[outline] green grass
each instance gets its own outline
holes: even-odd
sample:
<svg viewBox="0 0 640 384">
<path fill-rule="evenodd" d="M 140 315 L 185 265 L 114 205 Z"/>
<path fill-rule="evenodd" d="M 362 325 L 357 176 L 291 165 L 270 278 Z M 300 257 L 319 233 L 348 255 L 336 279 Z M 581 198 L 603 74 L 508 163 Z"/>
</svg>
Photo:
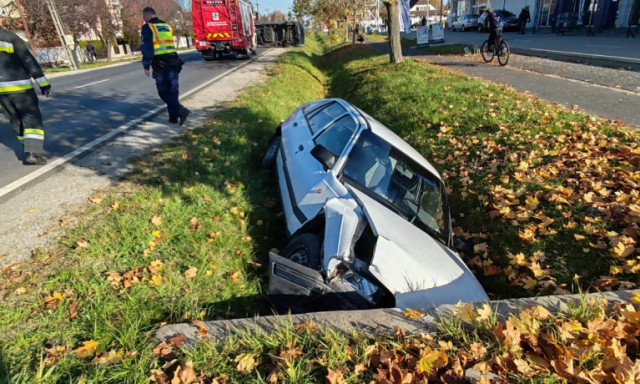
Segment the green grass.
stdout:
<svg viewBox="0 0 640 384">
<path fill-rule="evenodd" d="M 633 213 L 620 206 L 616 199 L 626 199 L 639 193 L 634 182 L 628 183 L 626 178 L 639 172 L 636 162 L 629 157 L 612 155 L 612 152 L 633 153 L 638 150 L 637 135 L 621 124 L 608 122 L 525 95 L 503 86 L 474 79 L 422 62 L 411 60 L 396 66 L 387 65 L 387 57 L 365 47 L 358 47 L 329 57 L 332 95 L 345 98 L 380 120 L 405 139 L 439 169 L 447 182 L 456 232 L 488 247 L 465 257 L 481 278 L 486 290 L 496 297 L 526 296 L 535 293 L 566 292 L 578 286 L 573 282 L 574 274 L 580 275 L 581 288 L 596 289 L 635 286 L 639 282 L 634 254 L 615 257 L 612 250 L 619 238 L 629 243 L 639 239 L 634 229 Z M 531 217 L 515 220 L 499 209 L 530 213 Z M 538 199 L 537 208 L 525 209 L 525 200 L 534 196 Z M 521 239 L 530 224 L 534 234 L 530 241 Z M 517 253 L 523 253 L 523 265 L 512 261 Z M 603 194 L 594 205 L 588 193 Z M 545 220 L 552 220 L 546 233 L 540 225 Z M 610 266 L 619 268 L 614 279 L 610 277 Z M 536 252 L 544 252 L 542 260 L 537 261 Z M 587 166 L 583 158 L 597 165 Z M 616 190 L 620 197 L 610 195 Z M 619 237 L 625 232 L 629 238 Z"/>
<path fill-rule="evenodd" d="M 282 246 L 283 225 L 276 200 L 276 186 L 272 176 L 258 167 L 264 146 L 278 123 L 303 102 L 325 97 L 324 74 L 314 67 L 327 45 L 310 37 L 305 48 L 290 51 L 273 67 L 266 83 L 251 88 L 206 124 L 177 138 L 135 164 L 135 170 L 124 183 L 93 198 L 94 204 L 79 225 L 67 233 L 60 246 L 43 252 L 31 263 L 5 271 L 0 283 L 0 316 L 0 383 L 35 383 L 46 373 L 48 378 L 42 382 L 147 382 L 151 370 L 159 366 L 151 350 L 154 344 L 153 332 L 160 324 L 195 320 L 252 316 L 259 313 L 272 313 L 265 300 L 266 259 L 269 249 Z M 86 341 L 97 341 L 97 350 L 82 358 L 74 351 Z M 66 352 L 51 353 L 55 346 Z M 114 355 L 115 363 L 104 359 Z"/>
<path fill-rule="evenodd" d="M 93 198 L 94 204 L 77 227 L 68 230 L 59 246 L 39 252 L 32 263 L 3 270 L 0 286 L 0 383 L 67 382 L 99 383 L 147 382 L 152 372 L 165 364 L 153 355 L 154 331 L 164 323 L 250 316 L 272 312 L 265 300 L 267 251 L 282 244 L 283 222 L 276 202 L 277 188 L 272 176 L 258 168 L 262 151 L 275 126 L 301 103 L 327 96 L 344 97 L 380 120 L 416 148 L 439 169 L 446 180 L 457 233 L 477 240 L 477 253 L 464 256 L 479 275 L 487 291 L 496 296 L 509 297 L 598 286 L 598 278 L 609 274 L 610 265 L 619 266 L 618 279 L 629 285 L 638 281 L 632 256 L 614 258 L 608 249 L 622 233 L 635 240 L 634 215 L 628 215 L 628 206 L 638 199 L 631 182 L 637 179 L 637 138 L 622 127 L 535 99 L 502 86 L 483 82 L 413 59 L 392 67 L 387 58 L 360 44 L 323 55 L 337 45 L 312 34 L 304 49 L 292 49 L 271 69 L 267 81 L 248 90 L 208 122 L 136 162 L 135 170 L 126 182 Z M 175 351 L 182 367 L 191 359 L 197 371 L 221 382 L 267 382 L 272 373 L 282 383 L 320 382 L 332 370 L 340 370 L 350 383 L 375 380 L 370 348 L 403 358 L 397 363 L 407 370 L 427 345 L 442 348 L 438 341 L 454 343 L 448 359 L 477 341 L 499 356 L 506 347 L 492 337 L 493 324 L 466 329 L 459 319 L 443 320 L 433 339 L 425 334 L 408 343 L 404 335 L 339 335 L 322 329 L 285 327 L 271 334 L 239 335 L 220 345 L 204 343 Z M 548 227 L 557 233 L 543 236 L 536 227 L 534 241 L 525 242 L 519 236 L 525 225 L 540 219 L 514 222 L 494 208 L 507 200 L 513 210 L 525 205 L 526 197 L 538 196 L 537 216 L 554 220 Z M 586 323 L 604 314 L 587 302 L 571 308 L 565 316 Z M 552 202 L 563 184 L 570 187 L 571 206 Z M 610 190 L 625 192 L 608 199 L 602 187 L 591 184 L 599 174 Z M 531 269 L 540 258 L 535 251 L 545 252 L 541 277 Z M 578 363 L 595 367 L 600 357 L 590 355 Z M 532 382 L 524 374 L 509 375 L 514 382 Z M 525 266 L 511 260 L 509 255 L 522 252 Z M 522 281 L 534 277 L 534 286 L 525 289 Z M 599 194 L 586 199 L 582 195 L 590 188 Z M 556 380 L 545 373 L 538 382 Z M 532 178 L 539 170 L 553 174 Z M 253 367 L 245 373 L 237 363 Z M 177 366 L 163 369 L 170 376 Z"/>
</svg>

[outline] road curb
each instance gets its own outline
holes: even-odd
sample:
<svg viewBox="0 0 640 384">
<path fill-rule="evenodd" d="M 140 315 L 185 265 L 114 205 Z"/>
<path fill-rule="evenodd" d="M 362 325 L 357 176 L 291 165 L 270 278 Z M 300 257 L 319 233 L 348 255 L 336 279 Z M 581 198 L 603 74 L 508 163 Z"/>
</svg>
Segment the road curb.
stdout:
<svg viewBox="0 0 640 384">
<path fill-rule="evenodd" d="M 210 321 L 204 323 L 207 329 L 206 338 L 216 342 L 221 342 L 231 335 L 247 332 L 270 332 L 283 327 L 311 321 L 323 329 L 329 329 L 346 334 L 358 331 L 368 334 L 393 333 L 399 328 L 407 334 L 416 334 L 435 329 L 439 319 L 453 316 L 455 305 L 443 305 L 422 311 L 426 316 L 419 319 L 408 319 L 398 308 L 365 310 L 322 312 L 292 315 L 259 316 L 254 318 Z M 580 295 L 562 295 L 503 300 L 489 302 L 500 320 L 504 321 L 512 314 L 517 313 L 522 309 L 539 305 L 556 314 L 566 311 L 569 307 L 577 305 L 584 300 L 605 300 L 610 308 L 615 303 L 629 303 L 634 294 L 640 294 L 640 290 L 595 293 Z M 164 325 L 156 331 L 156 338 L 166 342 L 178 335 L 184 335 L 188 344 L 193 346 L 201 336 L 198 327 L 190 323 Z"/>
<path fill-rule="evenodd" d="M 627 58 L 621 57 L 601 55 L 569 52 L 544 49 L 530 48 L 515 48 L 511 47 L 511 53 L 527 56 L 539 57 L 562 61 L 576 62 L 584 64 L 589 64 L 595 66 L 617 68 L 622 68 L 636 71 L 640 71 L 640 59 Z"/>
<path fill-rule="evenodd" d="M 60 157 L 23 177 L 1 188 L 0 189 L 0 199 L 21 188 L 51 171 L 54 170 L 68 162 L 105 143 L 140 123 L 146 121 L 167 108 L 163 104 L 157 107 L 99 137 L 62 157 Z M 274 49 L 267 49 L 262 53 L 239 65 L 230 69 L 189 91 L 181 95 L 180 99 L 184 99 L 192 95 L 218 81 L 230 74 L 252 63 L 261 57 L 272 51 Z"/>
</svg>

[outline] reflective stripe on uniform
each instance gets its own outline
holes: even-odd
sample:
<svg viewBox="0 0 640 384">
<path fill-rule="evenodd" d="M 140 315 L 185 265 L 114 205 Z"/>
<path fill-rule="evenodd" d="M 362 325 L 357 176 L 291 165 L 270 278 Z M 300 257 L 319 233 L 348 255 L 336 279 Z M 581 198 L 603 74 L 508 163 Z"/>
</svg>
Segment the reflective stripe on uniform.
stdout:
<svg viewBox="0 0 640 384">
<path fill-rule="evenodd" d="M 4 82 L 0 82 L 0 93 L 4 93 L 17 92 L 32 89 L 33 85 L 30 79 L 24 80 L 10 81 Z"/>
<path fill-rule="evenodd" d="M 44 76 L 36 79 L 35 80 L 39 87 L 43 87 L 51 85 L 50 84 L 50 83 L 46 77 Z"/>
<path fill-rule="evenodd" d="M 18 140 L 22 142 L 23 140 L 24 142 L 24 137 L 22 136 L 17 136 Z"/>
<path fill-rule="evenodd" d="M 153 38 L 154 56 L 176 52 L 174 40 L 173 30 L 171 26 L 167 24 L 163 23 L 159 23 L 155 24 L 151 23 L 152 24 L 148 24 L 153 34 Z"/>
<path fill-rule="evenodd" d="M 25 139 L 29 139 L 44 140 L 44 130 L 40 129 L 39 129 L 28 128 L 24 129 L 24 137 Z"/>
<path fill-rule="evenodd" d="M 0 41 L 0 52 L 14 53 L 14 46 L 12 43 L 3 41 Z"/>
</svg>

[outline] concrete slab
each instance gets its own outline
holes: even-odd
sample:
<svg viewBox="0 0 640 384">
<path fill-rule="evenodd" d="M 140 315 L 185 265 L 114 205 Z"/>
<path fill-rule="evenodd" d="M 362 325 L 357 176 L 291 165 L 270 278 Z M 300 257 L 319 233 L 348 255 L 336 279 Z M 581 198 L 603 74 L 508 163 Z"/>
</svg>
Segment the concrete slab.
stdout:
<svg viewBox="0 0 640 384">
<path fill-rule="evenodd" d="M 156 338 L 166 342 L 178 335 L 184 335 L 187 343 L 192 345 L 200 338 L 204 337 L 215 342 L 221 342 L 230 335 L 242 332 L 270 332 L 283 327 L 311 321 L 321 328 L 330 329 L 347 334 L 357 330 L 368 334 L 393 333 L 398 328 L 403 330 L 407 334 L 414 334 L 432 331 L 440 318 L 453 316 L 455 305 L 444 305 L 435 308 L 424 310 L 425 317 L 414 320 L 407 318 L 399 308 L 349 311 L 320 312 L 295 315 L 269 316 L 240 319 L 211 321 L 203 323 L 207 330 L 206 335 L 202 336 L 197 326 L 191 323 L 172 324 L 161 327 L 156 333 Z M 583 300 L 605 300 L 609 307 L 618 302 L 629 303 L 633 294 L 640 294 L 640 290 L 595 293 L 579 295 L 547 296 L 495 301 L 489 302 L 501 321 L 506 320 L 510 314 L 514 314 L 525 308 L 540 305 L 554 314 L 564 312 L 571 306 L 576 306 Z"/>
</svg>

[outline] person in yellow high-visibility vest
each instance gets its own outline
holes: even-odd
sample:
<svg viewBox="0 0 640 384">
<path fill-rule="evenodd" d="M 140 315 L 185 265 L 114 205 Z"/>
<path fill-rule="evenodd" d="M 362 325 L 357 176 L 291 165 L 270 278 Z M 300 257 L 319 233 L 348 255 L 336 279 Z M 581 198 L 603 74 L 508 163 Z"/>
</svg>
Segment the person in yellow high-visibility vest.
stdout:
<svg viewBox="0 0 640 384">
<path fill-rule="evenodd" d="M 143 56 L 142 62 L 146 76 L 150 76 L 150 69 L 153 69 L 153 77 L 156 81 L 157 90 L 160 97 L 167 105 L 170 122 L 183 125 L 191 112 L 179 103 L 179 74 L 184 63 L 177 54 L 174 39 L 173 27 L 158 18 L 153 8 L 147 6 L 143 11 L 143 17 L 145 24 L 141 29 L 142 41 L 141 49 Z"/>
<path fill-rule="evenodd" d="M 0 103 L 19 139 L 23 142 L 25 155 L 24 163 L 30 165 L 42 165 L 47 163 L 44 153 L 44 130 L 41 113 L 39 108 L 38 101 L 31 78 L 35 80 L 43 95 L 50 96 L 51 86 L 39 65 L 21 38 L 7 30 L 0 28 Z"/>
</svg>

